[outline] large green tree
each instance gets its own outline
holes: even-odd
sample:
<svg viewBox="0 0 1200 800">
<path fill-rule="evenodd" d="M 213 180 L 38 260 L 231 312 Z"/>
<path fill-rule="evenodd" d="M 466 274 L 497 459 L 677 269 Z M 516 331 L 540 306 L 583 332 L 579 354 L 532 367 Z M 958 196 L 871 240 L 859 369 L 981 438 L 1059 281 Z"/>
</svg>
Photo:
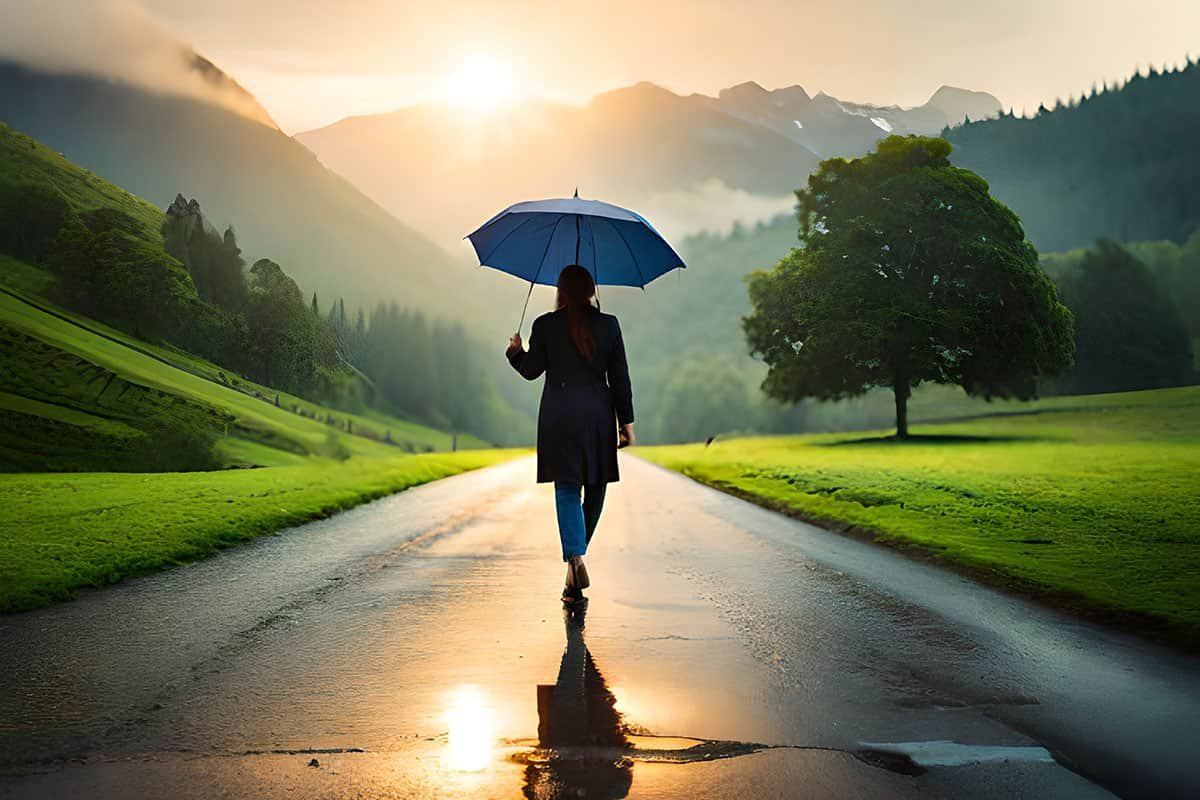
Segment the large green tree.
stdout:
<svg viewBox="0 0 1200 800">
<path fill-rule="evenodd" d="M 913 388 L 924 382 L 958 384 L 973 396 L 1029 398 L 1036 394 L 1038 380 L 1069 367 L 1073 351 L 1072 322 L 1014 213 L 990 196 L 987 183 L 980 176 L 949 164 L 950 145 L 941 138 L 892 136 L 881 142 L 876 152 L 855 160 L 826 160 L 798 194 L 802 249 L 795 249 L 770 272 L 754 272 L 747 278 L 753 310 L 742 322 L 751 352 L 768 363 L 764 392 L 780 400 L 829 399 L 858 395 L 873 387 L 890 387 L 895 395 L 897 436 L 908 437 L 907 401 Z"/>
</svg>

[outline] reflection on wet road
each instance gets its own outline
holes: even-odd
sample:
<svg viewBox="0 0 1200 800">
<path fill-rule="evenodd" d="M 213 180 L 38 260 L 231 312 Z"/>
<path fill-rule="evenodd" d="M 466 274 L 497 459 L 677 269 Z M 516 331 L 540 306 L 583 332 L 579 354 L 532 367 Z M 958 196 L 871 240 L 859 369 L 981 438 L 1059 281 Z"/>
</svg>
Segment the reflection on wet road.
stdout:
<svg viewBox="0 0 1200 800">
<path fill-rule="evenodd" d="M 446 765 L 449 770 L 469 772 L 485 770 L 493 763 L 495 747 L 495 735 L 491 710 L 485 693 L 477 686 L 461 686 L 452 692 L 446 716 L 447 732 Z"/>
<path fill-rule="evenodd" d="M 614 695 L 585 643 L 586 603 L 563 611 L 566 644 L 555 684 L 537 685 L 538 733 L 536 749 L 516 751 L 512 759 L 526 765 L 524 796 L 544 800 L 584 797 L 614 800 L 628 796 L 633 780 L 633 767 L 636 762 L 687 764 L 745 755 L 766 749 L 763 745 L 636 733 L 636 728 L 626 721 Z"/>
<path fill-rule="evenodd" d="M 626 457 L 588 561 L 594 584 L 587 615 L 564 618 L 557 599 L 561 580 L 550 490 L 533 485 L 530 458 L 431 484 L 180 569 L 88 594 L 79 601 L 0 620 L 0 796 L 25 797 L 415 797 L 636 797 L 1109 797 L 1183 797 L 1200 779 L 1192 722 L 1200 716 L 1198 662 L 1038 609 L 919 563 L 771 514 Z"/>
<path fill-rule="evenodd" d="M 537 686 L 538 748 L 535 755 L 526 753 L 524 793 L 528 798 L 549 799 L 583 797 L 611 800 L 627 797 L 632 781 L 632 765 L 625 753 L 629 747 L 625 726 L 614 697 L 585 644 L 583 630 L 587 606 L 580 605 L 564 612 L 566 643 L 556 683 Z"/>
</svg>

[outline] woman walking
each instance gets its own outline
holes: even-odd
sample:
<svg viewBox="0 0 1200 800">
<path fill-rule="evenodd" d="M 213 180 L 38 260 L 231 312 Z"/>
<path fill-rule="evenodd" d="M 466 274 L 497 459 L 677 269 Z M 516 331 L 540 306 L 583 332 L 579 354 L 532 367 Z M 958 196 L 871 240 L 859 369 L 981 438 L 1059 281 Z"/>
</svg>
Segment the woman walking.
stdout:
<svg viewBox="0 0 1200 800">
<path fill-rule="evenodd" d="M 539 411 L 537 438 L 537 482 L 553 482 L 563 561 L 567 564 L 563 603 L 579 603 L 590 581 L 582 559 L 600 518 L 607 483 L 619 481 L 617 449 L 634 443 L 632 393 L 622 336 L 616 316 L 601 313 L 595 301 L 595 285 L 591 274 L 578 264 L 565 267 L 558 278 L 556 310 L 537 317 L 532 326 L 528 352 L 524 348 L 519 332 L 511 337 L 506 354 L 511 365 L 528 381 L 546 375 Z"/>
</svg>

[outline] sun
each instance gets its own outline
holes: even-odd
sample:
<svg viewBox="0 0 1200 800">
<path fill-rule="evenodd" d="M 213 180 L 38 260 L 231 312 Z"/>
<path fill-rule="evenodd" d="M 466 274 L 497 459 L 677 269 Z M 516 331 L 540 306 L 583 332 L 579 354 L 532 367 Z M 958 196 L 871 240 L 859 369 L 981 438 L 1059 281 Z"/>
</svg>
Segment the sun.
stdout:
<svg viewBox="0 0 1200 800">
<path fill-rule="evenodd" d="M 491 111 L 512 101 L 515 95 L 515 81 L 511 68 L 503 62 L 486 55 L 470 55 L 445 79 L 442 89 L 443 98 L 448 104 L 466 110 L 481 112 Z"/>
</svg>

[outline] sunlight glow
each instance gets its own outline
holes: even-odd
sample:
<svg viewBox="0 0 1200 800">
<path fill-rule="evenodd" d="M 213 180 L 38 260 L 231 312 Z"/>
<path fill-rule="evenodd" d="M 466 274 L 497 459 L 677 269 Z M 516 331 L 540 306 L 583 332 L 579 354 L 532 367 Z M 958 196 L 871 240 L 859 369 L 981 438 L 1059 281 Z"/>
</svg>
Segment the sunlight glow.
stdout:
<svg viewBox="0 0 1200 800">
<path fill-rule="evenodd" d="M 450 695 L 450 706 L 445 714 L 449 729 L 446 763 L 449 769 L 456 771 L 474 772 L 486 769 L 492 762 L 495 744 L 493 712 L 483 691 L 477 687 L 468 685 L 456 688 Z"/>
<path fill-rule="evenodd" d="M 512 70 L 504 63 L 485 55 L 472 55 L 465 59 L 443 83 L 442 94 L 447 103 L 464 110 L 485 113 L 511 102 L 515 97 L 516 85 Z"/>
<path fill-rule="evenodd" d="M 615 702 L 615 708 L 627 719 L 637 719 L 638 715 L 639 707 L 638 703 L 631 698 L 631 693 L 625 686 L 609 685 L 609 691 L 613 695 Z"/>
</svg>

